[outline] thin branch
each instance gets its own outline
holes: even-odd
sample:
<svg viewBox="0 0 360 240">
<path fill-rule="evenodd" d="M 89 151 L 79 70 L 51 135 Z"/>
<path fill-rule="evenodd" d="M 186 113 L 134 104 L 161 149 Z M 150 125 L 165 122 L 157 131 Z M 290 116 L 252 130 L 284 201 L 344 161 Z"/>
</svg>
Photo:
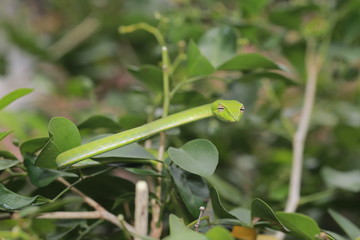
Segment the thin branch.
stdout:
<svg viewBox="0 0 360 240">
<path fill-rule="evenodd" d="M 289 192 L 288 198 L 285 209 L 286 212 L 295 212 L 297 208 L 299 202 L 300 196 L 302 175 L 303 159 L 305 140 L 308 132 L 310 119 L 314 103 L 315 96 L 316 92 L 316 86 L 318 74 L 320 67 L 319 56 L 314 53 L 312 48 L 309 46 L 307 61 L 307 79 L 304 97 L 304 103 L 303 107 L 302 112 L 297 130 L 294 135 L 293 142 L 293 154 L 291 174 Z"/>
<path fill-rule="evenodd" d="M 76 194 L 83 198 L 84 202 L 95 209 L 98 214 L 98 218 L 104 219 L 108 221 L 121 228 L 122 228 L 121 224 L 116 216 L 109 212 L 98 203 L 91 198 L 86 195 L 76 188 L 72 186 L 69 182 L 62 178 L 58 178 L 58 182 L 59 181 L 68 187 L 72 187 L 70 189 Z M 134 232 L 134 228 L 129 224 L 124 221 L 124 225 L 129 232 Z"/>
<path fill-rule="evenodd" d="M 83 212 L 85 211 L 79 212 L 70 212 L 59 211 L 55 212 L 43 213 L 37 216 L 37 218 L 44 219 L 97 219 L 102 218 L 102 216 L 100 212 L 96 211 L 89 211 Z"/>
</svg>

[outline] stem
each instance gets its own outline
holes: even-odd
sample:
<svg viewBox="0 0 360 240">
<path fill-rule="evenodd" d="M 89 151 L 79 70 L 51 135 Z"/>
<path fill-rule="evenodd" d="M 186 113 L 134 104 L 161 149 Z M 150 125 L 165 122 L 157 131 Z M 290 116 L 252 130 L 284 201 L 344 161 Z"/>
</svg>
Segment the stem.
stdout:
<svg viewBox="0 0 360 240">
<path fill-rule="evenodd" d="M 144 30 L 154 35 L 154 36 L 157 40 L 159 42 L 160 46 L 165 46 L 165 42 L 164 38 L 158 29 L 146 23 L 142 23 L 139 23 L 126 26 L 120 26 L 118 30 L 119 30 L 120 33 L 128 33 L 133 32 L 137 30 Z"/>
<path fill-rule="evenodd" d="M 194 224 L 197 224 L 200 219 L 200 222 L 204 220 L 207 220 L 209 225 L 212 225 L 209 223 L 210 217 L 208 216 L 202 216 L 201 218 L 197 219 L 190 223 L 185 227 L 190 228 L 194 226 L 196 225 Z"/>
<path fill-rule="evenodd" d="M 201 80 L 207 77 L 208 76 L 198 76 L 196 77 L 190 78 L 180 82 L 174 87 L 170 93 L 170 96 L 173 97 L 178 90 L 185 85 L 196 81 Z"/>
<path fill-rule="evenodd" d="M 104 221 L 103 219 L 99 219 L 99 220 L 95 222 L 88 227 L 82 232 L 80 234 L 76 240 L 80 240 L 86 237 L 86 235 L 90 232 L 96 227 Z"/>
<path fill-rule="evenodd" d="M 162 62 L 163 78 L 163 93 L 164 97 L 163 102 L 163 111 L 162 118 L 165 118 L 168 114 L 170 99 L 169 75 L 170 64 L 168 52 L 167 47 L 164 45 L 161 46 L 162 50 L 162 58 L 163 64 Z"/>
<path fill-rule="evenodd" d="M 93 212 L 91 213 L 94 214 L 98 217 L 95 218 L 99 218 L 104 219 L 112 223 L 120 228 L 123 228 L 116 216 L 107 211 L 107 210 L 94 200 L 86 195 L 82 192 L 76 188 L 71 186 L 71 184 L 64 179 L 60 177 L 59 179 L 58 177 L 58 181 L 71 188 L 71 191 L 83 198 L 84 202 L 95 209 L 97 213 Z M 124 221 L 124 225 L 129 232 L 134 232 L 134 228 L 129 224 Z M 51 213 L 46 213 L 49 214 Z"/>
<path fill-rule="evenodd" d="M 50 201 L 53 202 L 55 202 L 57 200 L 68 191 L 73 187 L 85 179 L 96 176 L 103 173 L 111 170 L 115 168 L 114 167 L 110 167 L 110 168 L 105 169 L 83 177 L 77 180 L 68 186 L 62 191 L 54 198 Z"/>
<path fill-rule="evenodd" d="M 304 103 L 303 108 L 298 127 L 293 138 L 293 153 L 291 174 L 289 192 L 288 198 L 285 209 L 286 212 L 295 212 L 298 206 L 300 195 L 301 187 L 302 171 L 303 159 L 305 140 L 308 132 L 311 113 L 313 108 L 316 91 L 316 85 L 318 74 L 320 68 L 319 57 L 314 51 L 313 45 L 309 42 L 309 47 L 307 52 L 308 56 L 306 60 L 307 74 L 307 79 L 304 97 Z"/>
</svg>

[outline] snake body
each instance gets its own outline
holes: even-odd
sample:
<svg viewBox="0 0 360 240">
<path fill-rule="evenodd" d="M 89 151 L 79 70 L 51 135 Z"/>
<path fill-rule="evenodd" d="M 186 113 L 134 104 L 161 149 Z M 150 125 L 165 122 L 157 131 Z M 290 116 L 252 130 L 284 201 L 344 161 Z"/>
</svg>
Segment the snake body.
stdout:
<svg viewBox="0 0 360 240">
<path fill-rule="evenodd" d="M 239 121 L 244 111 L 244 107 L 240 102 L 233 100 L 218 100 L 212 103 L 185 110 L 154 121 L 135 128 L 131 129 L 103 138 L 84 144 L 66 151 L 58 155 L 56 159 L 56 162 L 59 168 L 69 166 L 81 161 L 103 153 L 123 146 L 149 137 L 166 130 L 188 123 L 213 116 L 214 116 L 223 121 L 228 122 L 235 122 Z"/>
</svg>

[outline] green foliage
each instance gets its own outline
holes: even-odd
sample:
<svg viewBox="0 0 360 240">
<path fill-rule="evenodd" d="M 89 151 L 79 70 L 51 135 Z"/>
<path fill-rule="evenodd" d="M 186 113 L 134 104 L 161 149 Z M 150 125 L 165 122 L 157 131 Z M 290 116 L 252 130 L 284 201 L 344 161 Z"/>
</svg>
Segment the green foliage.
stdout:
<svg viewBox="0 0 360 240">
<path fill-rule="evenodd" d="M 356 240 L 360 238 L 360 228 L 355 225 L 350 221 L 335 211 L 331 209 L 329 209 L 329 212 L 332 217 L 339 225 L 345 232 L 347 236 L 351 239 L 356 239 Z"/>
<path fill-rule="evenodd" d="M 181 148 L 177 149 L 170 147 L 168 151 L 170 157 L 176 164 L 182 168 L 187 171 L 204 177 L 211 176 L 214 172 L 218 163 L 218 152 L 215 146 L 209 141 L 205 139 L 198 139 L 189 142 L 182 146 Z"/>
<path fill-rule="evenodd" d="M 359 64 L 360 48 L 359 13 L 360 1 L 251 1 L 151 1 L 51 1 L 40 4 L 13 0 L 6 4 L 15 12 L 11 18 L 0 9 L 0 21 L 6 41 L 0 51 L 0 84 L 6 93 L 0 100 L 0 239 L 127 239 L 132 233 L 123 230 L 123 222 L 134 224 L 135 182 L 145 179 L 151 189 L 149 203 L 158 205 L 163 239 L 235 239 L 233 229 L 240 226 L 267 235 L 281 231 L 290 239 L 359 239 L 359 170 L 360 103 Z M 238 100 L 244 104 L 246 111 L 240 123 L 226 124 L 213 119 L 202 120 L 167 131 L 165 140 L 157 136 L 113 150 L 83 161 L 65 170 L 57 170 L 55 159 L 57 155 L 80 144 L 141 125 L 167 115 L 207 103 L 219 98 Z M 287 198 L 295 132 L 303 112 L 304 93 L 308 77 L 317 72 L 317 91 L 305 144 L 302 185 L 298 213 L 281 213 Z M 39 219 L 40 214 L 68 212 L 81 213 L 95 210 L 84 199 L 92 199 L 116 218 L 123 219 L 121 227 L 103 219 Z M 6 110 L 9 104 L 31 92 L 31 97 L 46 93 L 33 101 L 26 102 L 22 109 Z M 14 69 L 25 71 L 27 60 L 32 71 L 25 73 L 28 80 L 17 84 Z M 149 205 L 149 220 L 153 220 L 157 210 Z M 151 223 L 148 229 L 148 235 L 158 225 Z M 83 194 L 71 193 L 70 184 Z M 20 88 L 9 93 L 6 86 Z M 319 62 L 309 64 L 313 55 Z M 195 225 L 200 214 L 199 232 Z M 199 209 L 206 206 L 205 214 Z M 24 62 L 15 59 L 19 55 Z"/>
<path fill-rule="evenodd" d="M 4 210 L 5 211 L 9 211 L 17 209 L 20 209 L 35 203 L 39 202 L 43 202 L 42 198 L 38 196 L 30 197 L 20 195 L 13 192 L 6 188 L 4 185 L 0 184 L 0 209 Z"/>
<path fill-rule="evenodd" d="M 65 118 L 56 117 L 52 119 L 49 123 L 48 129 L 49 135 L 49 139 L 36 160 L 34 165 L 44 168 L 58 168 L 55 162 L 56 156 L 65 151 L 72 148 L 81 145 L 81 139 L 79 131 L 74 123 Z"/>
<path fill-rule="evenodd" d="M 0 110 L 1 110 L 11 103 L 20 98 L 32 92 L 34 90 L 32 89 L 22 88 L 24 89 L 18 89 L 11 92 L 6 95 L 0 99 Z"/>
<path fill-rule="evenodd" d="M 321 233 L 320 229 L 315 221 L 309 217 L 301 214 L 293 213 L 277 212 L 276 215 L 277 217 L 285 228 L 290 231 L 289 235 L 290 234 L 300 239 L 312 240 L 318 238 L 320 238 L 320 233 Z"/>
</svg>

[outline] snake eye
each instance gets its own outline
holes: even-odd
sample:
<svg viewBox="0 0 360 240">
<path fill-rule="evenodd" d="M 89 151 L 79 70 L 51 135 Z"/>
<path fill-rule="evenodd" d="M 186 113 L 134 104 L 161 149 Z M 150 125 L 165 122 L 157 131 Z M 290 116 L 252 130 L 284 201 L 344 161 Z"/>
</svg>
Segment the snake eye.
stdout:
<svg viewBox="0 0 360 240">
<path fill-rule="evenodd" d="M 240 112 L 243 113 L 245 112 L 245 109 L 243 105 L 240 109 Z"/>
<path fill-rule="evenodd" d="M 217 109 L 221 112 L 226 108 L 222 105 L 218 105 Z"/>
</svg>

